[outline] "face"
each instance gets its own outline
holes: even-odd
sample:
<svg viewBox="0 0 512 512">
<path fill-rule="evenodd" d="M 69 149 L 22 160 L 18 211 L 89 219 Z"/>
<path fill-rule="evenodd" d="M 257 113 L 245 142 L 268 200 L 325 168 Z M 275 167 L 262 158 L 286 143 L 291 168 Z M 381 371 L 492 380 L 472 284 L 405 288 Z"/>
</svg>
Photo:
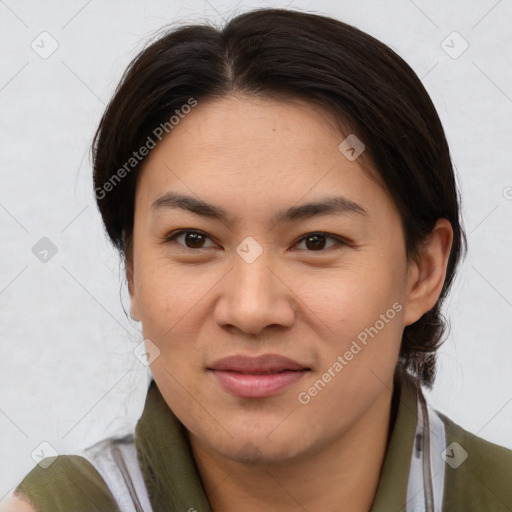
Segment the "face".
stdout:
<svg viewBox="0 0 512 512">
<path fill-rule="evenodd" d="M 392 384 L 403 329 L 407 322 L 408 267 L 400 216 L 386 191 L 338 148 L 344 138 L 328 114 L 306 103 L 231 96 L 199 103 L 150 154 L 139 177 L 136 193 L 132 266 L 129 274 L 133 317 L 141 321 L 147 349 L 150 354 L 152 374 L 166 402 L 194 438 L 218 454 L 233 460 L 246 460 L 251 454 L 264 461 L 282 461 L 303 457 L 328 446 L 351 430 Z"/>
</svg>

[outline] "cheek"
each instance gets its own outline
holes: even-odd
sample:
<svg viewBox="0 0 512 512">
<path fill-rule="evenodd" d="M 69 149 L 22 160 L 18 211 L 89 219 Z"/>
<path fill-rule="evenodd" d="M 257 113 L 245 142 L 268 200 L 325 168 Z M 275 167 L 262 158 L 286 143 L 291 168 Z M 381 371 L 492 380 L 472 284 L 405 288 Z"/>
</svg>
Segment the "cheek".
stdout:
<svg viewBox="0 0 512 512">
<path fill-rule="evenodd" d="M 392 307 L 394 303 L 401 300 L 400 287 L 393 271 L 386 272 L 381 266 L 373 268 L 369 265 L 362 265 L 357 268 L 332 273 L 325 281 L 314 280 L 311 282 L 307 280 L 302 282 L 302 290 L 299 295 L 310 310 L 316 314 L 333 333 L 343 332 L 347 336 L 356 336 L 361 330 L 372 325 L 379 320 L 381 314 L 385 314 Z"/>
<path fill-rule="evenodd" d="M 403 327 L 403 309 L 398 273 L 392 269 L 384 269 L 380 266 L 362 265 L 349 271 L 339 273 L 338 278 L 305 294 L 307 305 L 319 318 L 318 326 L 329 326 L 314 340 L 321 356 L 314 376 L 300 388 L 306 393 L 316 393 L 315 389 L 322 389 L 311 402 L 316 415 L 324 414 L 332 403 L 336 403 L 340 409 L 349 416 L 362 414 L 379 393 L 390 383 L 397 363 Z M 324 388 L 322 382 L 328 383 Z"/>
<path fill-rule="evenodd" d="M 218 278 L 216 275 L 197 267 L 177 266 L 156 257 L 153 261 L 141 262 L 140 268 L 136 268 L 136 276 L 135 297 L 139 306 L 143 327 L 150 333 L 159 338 L 165 337 L 166 333 L 172 335 L 172 331 L 177 330 L 187 323 L 183 321 L 189 315 L 194 314 L 200 305 L 201 299 L 207 295 L 209 290 L 213 289 Z"/>
<path fill-rule="evenodd" d="M 389 382 L 397 362 L 403 327 L 403 301 L 398 258 L 397 265 L 388 267 L 368 260 L 336 274 L 328 281 L 309 286 L 309 291 L 303 294 L 309 310 L 313 311 L 321 321 L 316 324 L 323 331 L 317 335 L 316 343 L 321 355 L 318 373 L 329 379 L 329 375 L 324 374 L 330 370 L 336 374 L 335 383 L 325 395 L 325 399 L 342 400 L 348 410 L 359 405 L 352 403 L 364 388 L 369 395 L 381 388 L 383 382 Z M 344 368 L 338 373 L 333 367 L 338 360 L 337 369 Z M 317 404 L 325 403 L 322 398 Z M 303 284 L 306 291 L 308 283 Z"/>
</svg>

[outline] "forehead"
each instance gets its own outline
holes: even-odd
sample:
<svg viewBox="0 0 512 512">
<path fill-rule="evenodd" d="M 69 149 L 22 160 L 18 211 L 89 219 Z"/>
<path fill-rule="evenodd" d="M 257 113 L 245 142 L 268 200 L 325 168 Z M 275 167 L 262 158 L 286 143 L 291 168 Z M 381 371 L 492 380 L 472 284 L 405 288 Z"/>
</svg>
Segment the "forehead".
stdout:
<svg viewBox="0 0 512 512">
<path fill-rule="evenodd" d="M 255 211 L 262 211 L 272 205 L 287 205 L 298 202 L 311 201 L 327 195 L 342 195 L 364 207 L 380 201 L 389 201 L 383 188 L 364 171 L 357 159 L 349 159 L 340 147 L 347 135 L 342 132 L 334 117 L 320 107 L 298 100 L 289 101 L 243 96 L 228 96 L 200 102 L 189 114 L 183 116 L 168 135 L 153 149 L 145 162 L 139 181 L 137 195 L 148 206 L 165 193 L 171 191 L 197 196 L 206 201 L 237 206 Z"/>
</svg>

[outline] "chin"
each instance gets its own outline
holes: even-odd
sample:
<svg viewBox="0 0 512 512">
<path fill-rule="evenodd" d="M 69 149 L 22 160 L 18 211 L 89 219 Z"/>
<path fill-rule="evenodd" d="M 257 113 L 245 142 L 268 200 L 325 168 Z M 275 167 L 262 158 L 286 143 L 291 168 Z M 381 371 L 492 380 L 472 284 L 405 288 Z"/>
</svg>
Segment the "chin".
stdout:
<svg viewBox="0 0 512 512">
<path fill-rule="evenodd" d="M 229 452 L 224 454 L 227 458 L 248 466 L 255 466 L 276 465 L 289 462 L 295 459 L 300 455 L 297 451 L 296 447 L 283 446 L 279 447 L 275 446 L 266 446 L 261 443 L 255 443 L 250 441 L 241 444 L 240 448 L 235 453 L 231 448 Z"/>
<path fill-rule="evenodd" d="M 306 456 L 308 451 L 314 447 L 308 445 L 304 433 L 295 435 L 292 432 L 284 430 L 278 435 L 274 432 L 269 436 L 270 429 L 265 429 L 263 433 L 255 433 L 253 428 L 250 435 L 244 435 L 239 429 L 236 439 L 229 437 L 225 437 L 220 443 L 214 439 L 207 440 L 209 445 L 221 455 L 226 458 L 249 466 L 264 465 L 276 465 L 293 461 L 297 461 Z"/>
</svg>

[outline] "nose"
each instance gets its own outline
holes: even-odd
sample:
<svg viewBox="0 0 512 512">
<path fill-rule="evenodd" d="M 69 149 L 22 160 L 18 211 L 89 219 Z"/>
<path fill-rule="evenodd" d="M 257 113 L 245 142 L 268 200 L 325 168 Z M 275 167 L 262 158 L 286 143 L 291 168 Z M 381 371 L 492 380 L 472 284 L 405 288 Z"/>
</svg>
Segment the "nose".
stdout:
<svg viewBox="0 0 512 512">
<path fill-rule="evenodd" d="M 221 297 L 216 304 L 215 316 L 217 324 L 221 327 L 231 329 L 237 329 L 247 334 L 258 335 L 266 328 L 271 326 L 284 328 L 292 326 L 295 320 L 296 310 L 296 298 L 290 286 L 276 265 L 272 265 L 271 259 L 264 252 L 255 261 L 249 262 L 236 254 L 233 268 L 222 281 Z"/>
</svg>

